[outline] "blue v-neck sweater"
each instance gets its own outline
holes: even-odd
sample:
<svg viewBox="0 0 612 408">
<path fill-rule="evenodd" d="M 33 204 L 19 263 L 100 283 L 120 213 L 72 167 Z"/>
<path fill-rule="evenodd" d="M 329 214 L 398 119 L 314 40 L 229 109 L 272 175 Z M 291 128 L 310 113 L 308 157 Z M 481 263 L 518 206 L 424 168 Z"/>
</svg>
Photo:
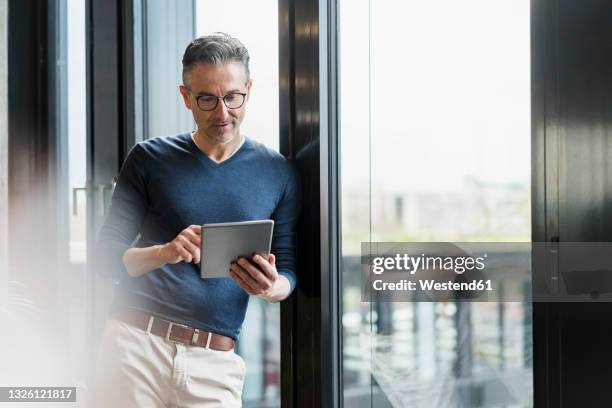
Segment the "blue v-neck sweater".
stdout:
<svg viewBox="0 0 612 408">
<path fill-rule="evenodd" d="M 184 262 L 164 265 L 137 278 L 130 277 L 122 261 L 123 253 L 132 246 L 145 247 L 169 242 L 188 226 L 209 223 L 270 219 L 275 221 L 272 248 L 279 273 L 289 279 L 292 291 L 296 285 L 295 264 L 295 229 L 299 208 L 299 194 L 296 174 L 292 163 L 281 155 L 247 137 L 241 147 L 228 159 L 220 163 L 214 162 L 196 146 L 188 132 L 174 136 L 154 138 L 138 143 L 130 152 L 120 171 L 108 214 L 98 236 L 95 258 L 97 272 L 117 281 L 112 311 L 128 308 L 134 309 L 203 330 L 215 332 L 237 339 L 245 314 L 249 296 L 232 278 L 200 279 L 198 265 Z"/>
</svg>

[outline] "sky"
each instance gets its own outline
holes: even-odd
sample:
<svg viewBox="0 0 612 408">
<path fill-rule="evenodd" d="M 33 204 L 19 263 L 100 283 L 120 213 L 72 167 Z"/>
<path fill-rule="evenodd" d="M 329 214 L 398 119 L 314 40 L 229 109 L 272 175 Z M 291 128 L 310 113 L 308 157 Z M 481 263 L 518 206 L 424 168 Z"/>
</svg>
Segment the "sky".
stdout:
<svg viewBox="0 0 612 408">
<path fill-rule="evenodd" d="M 389 1 L 345 0 L 341 3 L 340 22 L 341 71 L 341 120 L 343 179 L 348 185 L 362 185 L 371 168 L 373 183 L 390 190 L 460 190 L 466 175 L 494 183 L 530 183 L 530 97 L 529 0 L 483 0 Z M 358 165 L 369 160 L 372 165 L 367 169 Z"/>
</svg>

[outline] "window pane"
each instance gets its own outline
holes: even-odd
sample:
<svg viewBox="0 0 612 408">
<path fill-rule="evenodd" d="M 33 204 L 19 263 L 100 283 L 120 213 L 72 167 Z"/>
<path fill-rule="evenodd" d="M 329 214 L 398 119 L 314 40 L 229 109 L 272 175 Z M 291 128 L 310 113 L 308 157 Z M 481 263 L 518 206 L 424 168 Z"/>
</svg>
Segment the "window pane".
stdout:
<svg viewBox="0 0 612 408">
<path fill-rule="evenodd" d="M 229 2 L 222 2 L 210 0 L 196 0 L 196 32 L 198 36 L 218 32 L 224 32 L 238 38 L 249 51 L 250 59 L 250 71 L 253 82 L 247 115 L 241 127 L 242 133 L 278 151 L 279 133 L 278 129 L 279 115 L 278 27 L 278 1 L 266 1 L 256 2 L 244 0 L 237 0 Z M 253 16 L 259 17 L 254 20 Z M 265 24 L 260 23 L 265 20 Z"/>
<path fill-rule="evenodd" d="M 196 0 L 196 32 L 197 36 L 218 32 L 225 32 L 239 39 L 250 52 L 250 70 L 253 83 L 246 116 L 241 128 L 242 133 L 277 151 L 279 144 L 279 93 L 278 70 L 278 2 L 272 1 L 256 2 L 245 0 L 222 2 L 210 0 Z M 243 393 L 244 407 L 263 407 L 280 406 L 280 304 L 270 304 L 258 298 L 251 297 L 245 320 L 238 344 L 238 353 L 244 358 L 247 369 Z M 252 16 L 259 16 L 255 20 Z"/>
<path fill-rule="evenodd" d="M 86 138 L 87 134 L 86 123 L 86 90 L 85 5 L 82 1 L 68 0 L 66 9 L 67 15 L 67 34 L 66 38 L 67 56 L 66 70 L 68 79 L 62 84 L 67 96 L 67 112 L 68 171 L 69 185 L 67 202 L 72 204 L 71 208 L 66 209 L 70 215 L 70 230 L 69 251 L 70 263 L 85 264 L 86 260 L 86 224 L 87 220 L 86 213 L 85 191 L 83 189 L 86 184 Z"/>
<path fill-rule="evenodd" d="M 60 47 L 65 47 L 66 63 L 66 75 L 60 85 L 62 89 L 61 94 L 65 96 L 66 112 L 61 112 L 66 122 L 65 134 L 60 136 L 62 141 L 67 144 L 68 157 L 66 169 L 68 178 L 67 207 L 62 210 L 69 216 L 69 246 L 68 251 L 69 259 L 62 272 L 64 284 L 60 286 L 63 292 L 61 296 L 69 325 L 70 335 L 67 336 L 67 348 L 75 357 L 71 362 L 70 370 L 79 381 L 84 381 L 90 369 L 89 360 L 85 357 L 90 355 L 88 324 L 90 306 L 92 301 L 86 289 L 87 275 L 87 198 L 85 188 L 87 184 L 87 132 L 86 51 L 86 8 L 84 2 L 77 0 L 67 0 L 64 4 L 66 16 L 66 40 Z"/>
<path fill-rule="evenodd" d="M 499 0 L 377 2 L 359 0 L 342 2 L 340 9 L 342 214 L 344 401 L 350 407 L 369 406 L 532 406 L 531 310 L 528 303 L 362 303 L 360 297 L 360 241 L 432 242 L 530 241 L 530 118 L 529 1 Z"/>
</svg>

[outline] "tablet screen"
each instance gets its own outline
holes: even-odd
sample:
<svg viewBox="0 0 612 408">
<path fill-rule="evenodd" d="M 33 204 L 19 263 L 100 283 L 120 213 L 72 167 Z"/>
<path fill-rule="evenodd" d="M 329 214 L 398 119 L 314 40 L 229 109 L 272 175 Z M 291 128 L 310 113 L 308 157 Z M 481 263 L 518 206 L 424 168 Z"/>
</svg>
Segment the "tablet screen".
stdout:
<svg viewBox="0 0 612 408">
<path fill-rule="evenodd" d="M 202 225 L 201 254 L 201 278 L 212 278 L 229 277 L 229 270 L 231 262 L 241 257 L 251 258 L 253 253 L 259 252 L 266 254 L 270 254 L 274 220 L 259 220 L 253 221 L 207 224 Z"/>
</svg>

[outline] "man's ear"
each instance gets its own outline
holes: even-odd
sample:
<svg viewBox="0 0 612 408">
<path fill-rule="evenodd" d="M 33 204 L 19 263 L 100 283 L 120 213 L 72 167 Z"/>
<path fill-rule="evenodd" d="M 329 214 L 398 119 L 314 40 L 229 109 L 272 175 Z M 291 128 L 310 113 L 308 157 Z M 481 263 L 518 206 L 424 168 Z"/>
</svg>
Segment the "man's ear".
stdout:
<svg viewBox="0 0 612 408">
<path fill-rule="evenodd" d="M 249 79 L 247 83 L 247 101 L 250 97 L 250 93 L 253 81 L 252 79 Z"/>
<path fill-rule="evenodd" d="M 192 108 L 189 91 L 184 85 L 180 85 L 179 87 L 179 91 L 183 98 L 184 103 L 187 109 L 191 110 Z"/>
</svg>

